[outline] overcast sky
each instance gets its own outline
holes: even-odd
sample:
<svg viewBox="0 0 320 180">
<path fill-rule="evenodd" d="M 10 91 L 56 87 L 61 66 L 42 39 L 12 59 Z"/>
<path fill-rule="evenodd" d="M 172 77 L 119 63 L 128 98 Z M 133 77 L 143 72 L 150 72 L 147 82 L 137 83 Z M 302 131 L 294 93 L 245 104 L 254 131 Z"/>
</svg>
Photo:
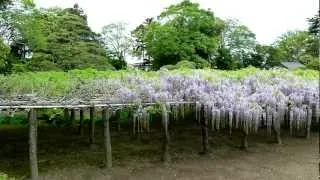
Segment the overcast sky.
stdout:
<svg viewBox="0 0 320 180">
<path fill-rule="evenodd" d="M 319 0 L 198 0 L 193 2 L 199 2 L 202 8 L 210 8 L 215 14 L 215 15 L 224 19 L 229 18 L 235 18 L 248 27 L 256 34 L 257 41 L 264 44 L 268 44 L 273 43 L 275 39 L 288 30 L 302 30 L 307 29 L 308 25 L 306 19 L 314 16 L 317 12 L 319 5 Z M 129 28 L 133 28 L 143 22 L 145 18 L 156 16 L 162 11 L 162 9 L 172 4 L 180 2 L 182 0 L 34 0 L 38 7 L 51 7 L 56 6 L 64 8 L 73 6 L 73 4 L 78 3 L 85 11 L 88 16 L 88 22 L 90 26 L 94 31 L 99 32 L 101 31 L 101 27 L 110 23 L 122 21 L 129 24 Z"/>
</svg>

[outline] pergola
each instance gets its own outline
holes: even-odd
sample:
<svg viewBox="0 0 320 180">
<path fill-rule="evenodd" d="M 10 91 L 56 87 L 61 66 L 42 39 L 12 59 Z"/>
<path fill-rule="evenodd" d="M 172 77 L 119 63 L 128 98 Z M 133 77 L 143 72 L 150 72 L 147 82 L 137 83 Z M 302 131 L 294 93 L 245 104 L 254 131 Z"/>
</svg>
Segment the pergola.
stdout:
<svg viewBox="0 0 320 180">
<path fill-rule="evenodd" d="M 98 108 L 102 114 L 102 119 L 104 122 L 104 160 L 106 168 L 112 168 L 112 149 L 110 131 L 110 124 L 109 122 L 112 112 L 111 112 L 113 108 L 120 108 L 126 106 L 137 106 L 137 104 L 129 103 L 94 103 L 86 104 L 70 105 L 48 104 L 22 105 L 18 105 L 22 102 L 12 102 L 4 105 L 0 105 L 0 111 L 5 110 L 13 110 L 26 111 L 28 112 L 29 132 L 29 150 L 30 172 L 32 180 L 36 180 L 39 178 L 38 171 L 37 144 L 37 128 L 38 126 L 36 113 L 38 109 L 44 109 L 61 108 L 67 110 L 69 109 L 74 110 L 80 110 L 80 123 L 83 123 L 83 115 L 84 109 L 89 109 L 90 114 L 89 133 L 89 143 L 94 145 L 94 131 L 95 125 L 94 120 L 95 112 Z M 162 118 L 162 125 L 164 130 L 163 153 L 163 162 L 170 162 L 169 145 L 169 139 L 170 141 L 168 130 L 168 113 L 166 109 L 166 105 L 177 104 L 181 105 L 184 104 L 195 104 L 195 102 L 167 102 L 162 108 L 163 117 Z M 202 118 L 204 126 L 201 126 L 203 139 L 202 144 L 203 148 L 203 152 L 207 152 L 208 140 L 208 134 L 207 123 L 205 119 L 206 118 Z M 142 103 L 139 105 L 148 106 L 156 105 L 158 103 Z"/>
<path fill-rule="evenodd" d="M 172 106 L 196 105 L 196 116 L 201 128 L 201 142 L 202 154 L 206 154 L 208 150 L 208 120 L 208 116 L 206 108 L 210 108 L 205 103 L 201 103 L 196 101 L 192 102 L 185 101 L 175 102 L 169 102 L 157 103 L 153 102 L 127 103 L 111 103 L 95 100 L 85 104 L 83 103 L 64 104 L 54 103 L 37 103 L 13 101 L 5 103 L 0 103 L 0 111 L 3 110 L 15 111 L 20 110 L 28 112 L 29 128 L 29 154 L 31 177 L 32 180 L 38 179 L 37 141 L 37 120 L 36 113 L 38 109 L 47 109 L 58 108 L 65 109 L 65 113 L 68 113 L 70 109 L 74 117 L 74 110 L 80 110 L 80 127 L 83 127 L 84 113 L 85 109 L 89 109 L 90 116 L 89 127 L 89 143 L 94 144 L 95 139 L 94 134 L 95 125 L 94 121 L 95 111 L 99 111 L 101 113 L 104 124 L 104 160 L 106 168 L 112 168 L 112 149 L 110 131 L 110 125 L 109 121 L 112 114 L 112 110 L 126 107 L 147 106 L 161 105 L 163 136 L 163 152 L 162 157 L 164 162 L 170 162 L 169 145 L 169 141 L 170 141 L 168 129 L 169 119 L 168 109 Z M 230 111 L 225 117 L 221 117 L 228 124 L 223 127 L 229 127 L 229 132 L 231 136 L 232 128 L 236 127 L 237 129 L 241 125 L 234 125 L 235 122 L 243 123 L 241 131 L 243 134 L 241 146 L 243 148 L 247 148 L 248 146 L 247 138 L 249 133 L 245 118 L 235 112 Z M 280 133 L 281 122 L 285 119 L 284 114 L 276 111 L 271 112 L 267 105 L 265 108 L 268 132 L 271 136 L 271 128 L 274 130 L 276 139 L 278 144 L 282 144 Z M 310 138 L 310 129 L 314 116 L 317 123 L 319 119 L 318 107 L 311 106 L 307 108 L 305 132 L 306 132 L 306 138 Z M 287 127 L 290 127 L 290 133 L 292 136 L 293 129 L 295 125 L 291 124 L 295 121 L 292 110 L 288 109 L 286 117 L 290 122 L 285 122 Z"/>
</svg>

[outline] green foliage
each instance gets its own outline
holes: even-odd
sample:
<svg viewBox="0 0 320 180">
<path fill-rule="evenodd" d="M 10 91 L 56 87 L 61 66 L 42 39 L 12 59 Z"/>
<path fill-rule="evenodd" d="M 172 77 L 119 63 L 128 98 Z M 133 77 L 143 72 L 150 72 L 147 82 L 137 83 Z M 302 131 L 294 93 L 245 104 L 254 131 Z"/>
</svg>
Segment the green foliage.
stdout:
<svg viewBox="0 0 320 180">
<path fill-rule="evenodd" d="M 0 172 L 0 180 L 16 180 L 13 178 L 9 178 L 7 174 L 4 174 Z"/>
<path fill-rule="evenodd" d="M 303 57 L 305 56 L 308 49 L 310 45 L 310 41 L 312 37 L 311 37 L 309 33 L 305 31 L 289 31 L 281 37 L 280 38 L 276 43 L 277 47 L 283 52 L 285 60 L 288 61 L 298 61 L 304 64 L 308 64 L 307 63 Z"/>
<path fill-rule="evenodd" d="M 313 17 L 309 19 L 308 18 L 309 26 L 309 32 L 314 35 L 319 37 L 320 33 L 320 15 L 319 13 L 317 14 Z"/>
<path fill-rule="evenodd" d="M 263 45 L 257 45 L 255 51 L 256 52 L 252 54 L 252 57 L 247 59 L 247 61 L 245 61 L 245 66 L 251 65 L 256 67 L 263 68 L 270 68 L 275 66 L 279 66 L 282 60 L 283 61 L 284 60 L 284 56 L 282 51 L 278 48 L 273 46 Z"/>
<path fill-rule="evenodd" d="M 161 69 L 165 69 L 170 70 L 178 69 L 178 67 L 174 65 L 168 64 L 170 65 L 165 65 L 161 67 Z"/>
<path fill-rule="evenodd" d="M 307 65 L 307 69 L 308 68 L 320 71 L 320 58 L 318 57 L 313 57 L 309 62 Z"/>
<path fill-rule="evenodd" d="M 106 52 L 98 40 L 98 35 L 89 28 L 86 17 L 82 9 L 75 5 L 74 8 L 61 9 L 57 8 L 53 9 L 37 9 L 31 6 L 32 1 L 28 0 L 24 2 L 29 6 L 21 8 L 16 8 L 14 7 L 6 12 L 4 21 L 8 23 L 16 31 L 17 36 L 14 36 L 12 47 L 11 56 L 17 59 L 9 63 L 14 64 L 24 64 L 27 68 L 23 70 L 41 71 L 56 70 L 64 70 L 92 68 L 103 70 L 114 69 L 110 63 Z M 32 58 L 28 60 L 27 56 L 32 51 Z"/>
<path fill-rule="evenodd" d="M 0 73 L 3 72 L 7 65 L 7 60 L 10 50 L 10 48 L 4 43 L 2 38 L 0 36 Z"/>
<path fill-rule="evenodd" d="M 197 64 L 194 62 L 183 60 L 179 62 L 176 64 L 177 69 L 178 68 L 187 69 L 196 69 Z"/>
<path fill-rule="evenodd" d="M 0 114 L 0 125 L 5 125 L 3 124 L 12 125 L 24 125 L 28 123 L 27 118 L 25 115 L 26 114 L 15 113 L 13 117 L 10 116 L 6 114 Z"/>
<path fill-rule="evenodd" d="M 6 9 L 8 5 L 12 3 L 12 0 L 0 0 L 0 10 Z"/>
<path fill-rule="evenodd" d="M 231 54 L 229 50 L 224 48 L 220 48 L 218 51 L 218 55 L 216 59 L 216 66 L 218 69 L 227 70 L 231 70 L 236 68 L 236 63 Z"/>
<path fill-rule="evenodd" d="M 310 33 L 306 31 L 290 31 L 283 35 L 277 42 L 277 46 L 283 54 L 284 60 L 289 60 L 298 61 L 303 64 L 312 69 L 319 69 L 319 37 L 315 35 L 318 33 L 312 28 L 314 27 L 309 27 L 312 29 L 309 29 Z M 314 26 L 317 26 L 317 20 L 315 19 L 311 21 L 313 22 L 314 20 Z"/>
<path fill-rule="evenodd" d="M 182 60 L 194 61 L 196 56 L 210 62 L 212 54 L 216 51 L 218 44 L 219 34 L 222 28 L 216 24 L 216 20 L 212 12 L 207 10 L 201 9 L 198 4 L 186 0 L 176 5 L 173 5 L 163 11 L 160 15 L 157 20 L 147 25 L 143 41 L 146 45 L 147 54 L 151 56 L 153 60 L 152 62 L 153 66 L 157 69 L 164 65 L 171 64 L 175 64 Z"/>
<path fill-rule="evenodd" d="M 211 66 L 211 64 L 207 61 L 206 60 L 201 58 L 202 57 L 198 57 L 197 59 L 196 57 L 194 61 L 196 65 L 196 69 L 201 69 L 210 68 Z"/>
</svg>

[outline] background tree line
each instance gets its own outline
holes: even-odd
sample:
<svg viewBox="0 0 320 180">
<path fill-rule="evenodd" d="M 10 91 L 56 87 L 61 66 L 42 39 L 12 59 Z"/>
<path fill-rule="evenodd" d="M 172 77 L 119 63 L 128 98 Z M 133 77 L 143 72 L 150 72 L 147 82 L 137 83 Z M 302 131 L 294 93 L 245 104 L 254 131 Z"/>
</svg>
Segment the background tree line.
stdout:
<svg viewBox="0 0 320 180">
<path fill-rule="evenodd" d="M 155 70 L 165 66 L 175 68 L 176 64 L 187 67 L 198 68 L 236 69 L 251 66 L 262 68 L 269 68 L 280 65 L 281 61 L 297 61 L 313 69 L 319 69 L 319 14 L 309 19 L 309 31 L 291 31 L 284 34 L 271 45 L 264 45 L 257 43 L 255 35 L 248 27 L 233 19 L 224 20 L 216 17 L 211 10 L 201 9 L 199 5 L 186 0 L 178 4 L 172 5 L 161 12 L 158 17 L 148 18 L 130 33 L 124 23 L 115 23 L 104 26 L 100 34 L 93 32 L 88 25 L 86 13 L 77 4 L 73 7 L 64 9 L 58 8 L 38 9 L 32 0 L 0 0 L 0 73 L 4 74 L 9 73 L 28 71 L 39 71 L 58 70 L 67 71 L 73 69 L 93 68 L 103 70 L 125 69 L 127 65 L 126 61 L 129 56 L 136 56 L 151 64 Z"/>
</svg>

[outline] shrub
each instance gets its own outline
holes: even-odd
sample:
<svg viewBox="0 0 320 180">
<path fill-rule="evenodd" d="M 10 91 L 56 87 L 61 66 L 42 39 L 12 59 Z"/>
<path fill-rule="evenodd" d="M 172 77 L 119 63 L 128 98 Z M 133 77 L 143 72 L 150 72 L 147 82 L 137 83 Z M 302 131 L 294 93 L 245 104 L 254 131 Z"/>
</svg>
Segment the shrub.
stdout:
<svg viewBox="0 0 320 180">
<path fill-rule="evenodd" d="M 173 65 L 167 65 L 163 66 L 159 69 L 164 69 L 171 70 L 178 69 L 177 66 Z"/>
<path fill-rule="evenodd" d="M 211 67 L 210 63 L 206 60 L 199 57 L 195 59 L 196 68 L 198 69 L 202 69 L 209 68 Z"/>
<path fill-rule="evenodd" d="M 176 64 L 177 69 L 178 68 L 179 70 L 179 68 L 192 69 L 196 69 L 196 65 L 197 66 L 195 62 L 187 61 L 188 60 L 184 60 L 179 62 Z"/>
</svg>

